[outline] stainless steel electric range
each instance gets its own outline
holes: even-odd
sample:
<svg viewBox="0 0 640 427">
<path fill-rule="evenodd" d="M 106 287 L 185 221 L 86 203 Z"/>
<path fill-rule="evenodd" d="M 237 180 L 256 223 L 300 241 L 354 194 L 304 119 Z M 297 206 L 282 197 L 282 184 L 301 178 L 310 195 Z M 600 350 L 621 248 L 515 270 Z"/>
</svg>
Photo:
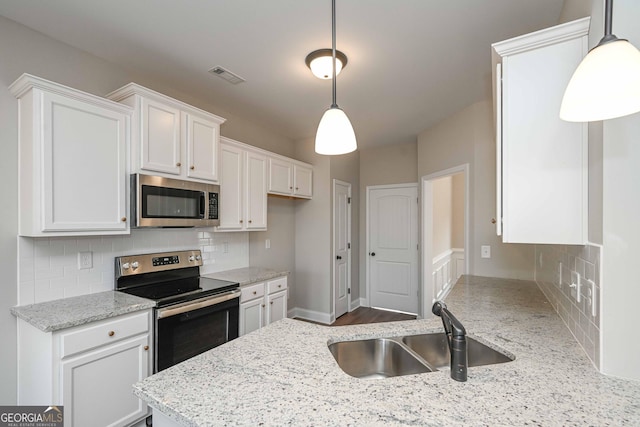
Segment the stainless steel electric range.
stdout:
<svg viewBox="0 0 640 427">
<path fill-rule="evenodd" d="M 154 373 L 167 368 L 238 337 L 240 292 L 238 283 L 208 278 L 199 276 L 202 259 L 200 250 L 157 253 L 115 257 L 116 290 L 156 301 L 156 307 L 154 311 Z"/>
</svg>

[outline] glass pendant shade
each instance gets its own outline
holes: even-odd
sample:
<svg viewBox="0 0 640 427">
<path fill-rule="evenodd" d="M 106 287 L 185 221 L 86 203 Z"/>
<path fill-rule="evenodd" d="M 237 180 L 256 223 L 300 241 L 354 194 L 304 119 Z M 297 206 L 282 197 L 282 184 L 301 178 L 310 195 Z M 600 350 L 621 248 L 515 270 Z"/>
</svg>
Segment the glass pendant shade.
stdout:
<svg viewBox="0 0 640 427">
<path fill-rule="evenodd" d="M 582 61 L 574 73 L 565 91 L 560 111 L 560 118 L 567 121 L 580 122 L 604 120 L 623 116 L 640 111 L 640 51 L 627 41 L 619 39 L 599 45 L 591 50 Z"/>
<path fill-rule="evenodd" d="M 318 154 L 329 155 L 337 155 L 349 153 L 355 151 L 357 148 L 356 138 L 353 128 L 349 119 L 342 109 L 333 106 L 326 110 L 321 119 L 317 130 L 315 142 L 315 150 Z"/>
</svg>

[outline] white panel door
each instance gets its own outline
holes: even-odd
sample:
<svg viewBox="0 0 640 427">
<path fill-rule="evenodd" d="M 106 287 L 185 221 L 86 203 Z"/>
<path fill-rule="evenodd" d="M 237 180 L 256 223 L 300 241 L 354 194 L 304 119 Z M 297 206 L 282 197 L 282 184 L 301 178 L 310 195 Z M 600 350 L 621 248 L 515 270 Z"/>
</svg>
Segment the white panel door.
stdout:
<svg viewBox="0 0 640 427">
<path fill-rule="evenodd" d="M 333 262 L 335 317 L 337 318 L 349 311 L 350 265 L 349 253 L 350 245 L 350 204 L 351 184 L 334 180 L 334 211 L 333 216 L 334 234 L 333 238 L 334 244 L 334 258 Z"/>
<path fill-rule="evenodd" d="M 370 305 L 374 307 L 401 311 L 409 313 L 418 313 L 418 275 L 417 186 L 412 184 L 406 186 L 380 187 L 371 187 L 368 192 L 368 254 Z"/>
</svg>

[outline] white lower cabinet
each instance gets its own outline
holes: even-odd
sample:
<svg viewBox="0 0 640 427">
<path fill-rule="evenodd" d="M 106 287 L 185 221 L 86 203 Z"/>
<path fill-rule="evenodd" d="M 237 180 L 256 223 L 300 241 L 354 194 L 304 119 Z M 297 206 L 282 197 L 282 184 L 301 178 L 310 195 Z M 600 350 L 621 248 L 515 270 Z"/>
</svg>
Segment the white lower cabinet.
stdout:
<svg viewBox="0 0 640 427">
<path fill-rule="evenodd" d="M 99 426 L 127 426 L 142 420 L 150 414 L 146 404 L 132 393 L 132 385 L 150 375 L 152 370 L 151 310 L 145 310 L 54 332 L 44 332 L 19 319 L 18 334 L 19 349 L 18 374 L 19 380 L 18 405 L 64 405 L 65 427 Z"/>
<path fill-rule="evenodd" d="M 283 276 L 265 282 L 261 282 L 249 285 L 243 287 L 240 302 L 240 310 L 239 333 L 240 336 L 244 335 L 283 318 L 287 317 L 287 277 Z"/>
</svg>

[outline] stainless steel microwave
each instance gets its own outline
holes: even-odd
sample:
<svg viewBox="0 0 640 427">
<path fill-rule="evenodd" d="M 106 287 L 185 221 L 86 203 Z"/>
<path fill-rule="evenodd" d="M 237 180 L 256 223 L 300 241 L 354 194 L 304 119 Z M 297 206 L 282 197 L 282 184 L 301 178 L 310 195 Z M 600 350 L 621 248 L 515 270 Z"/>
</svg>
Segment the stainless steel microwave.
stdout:
<svg viewBox="0 0 640 427">
<path fill-rule="evenodd" d="M 201 183 L 141 174 L 131 174 L 131 208 L 132 228 L 155 227 L 174 228 L 189 227 L 207 227 L 219 225 L 219 211 L 220 189 L 219 185 Z"/>
</svg>

